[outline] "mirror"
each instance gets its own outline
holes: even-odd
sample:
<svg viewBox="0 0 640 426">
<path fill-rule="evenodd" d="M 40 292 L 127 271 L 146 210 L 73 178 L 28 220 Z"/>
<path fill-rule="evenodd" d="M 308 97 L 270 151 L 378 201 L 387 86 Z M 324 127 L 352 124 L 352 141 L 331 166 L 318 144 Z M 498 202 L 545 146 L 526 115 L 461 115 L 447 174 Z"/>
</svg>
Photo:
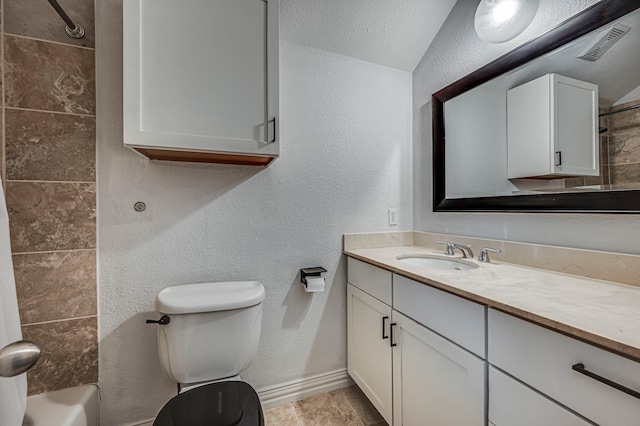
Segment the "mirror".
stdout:
<svg viewBox="0 0 640 426">
<path fill-rule="evenodd" d="M 525 44 L 434 94 L 432 98 L 434 211 L 579 212 L 617 212 L 640 213 L 640 107 L 640 12 L 638 2 L 633 0 L 605 0 L 587 9 L 540 37 Z M 507 91 L 550 74 L 568 77 L 594 87 L 597 95 L 590 113 L 588 134 L 592 137 L 580 142 L 593 152 L 593 173 L 584 172 L 536 175 L 509 179 L 514 162 L 508 160 L 517 151 L 513 148 L 515 119 L 507 113 Z M 557 122 L 551 127 L 577 128 L 573 124 L 568 127 L 565 115 L 551 113 Z M 535 100 L 525 102 L 539 115 L 550 115 L 540 112 L 541 104 Z M 601 56 L 594 61 L 576 57 L 597 55 L 599 49 Z M 554 155 L 552 142 L 550 162 L 559 161 Z M 558 111 L 560 107 L 552 106 L 549 111 Z"/>
</svg>

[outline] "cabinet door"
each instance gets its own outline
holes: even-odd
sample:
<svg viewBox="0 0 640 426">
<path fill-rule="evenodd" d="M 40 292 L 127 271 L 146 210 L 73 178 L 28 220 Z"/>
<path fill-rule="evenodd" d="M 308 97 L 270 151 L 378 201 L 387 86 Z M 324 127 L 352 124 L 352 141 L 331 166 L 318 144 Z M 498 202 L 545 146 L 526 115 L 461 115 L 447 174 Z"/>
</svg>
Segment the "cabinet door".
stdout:
<svg viewBox="0 0 640 426">
<path fill-rule="evenodd" d="M 598 176 L 600 172 L 599 167 L 599 138 L 597 129 L 598 121 L 598 86 L 596 85 L 554 74 L 552 80 L 555 87 L 551 95 L 555 98 L 553 127 L 555 146 L 554 152 L 559 153 L 559 158 L 555 158 L 555 173 L 562 175 L 583 175 Z"/>
<path fill-rule="evenodd" d="M 274 156 L 278 154 L 277 130 L 273 120 L 278 115 L 278 0 L 183 0 L 128 0 L 123 3 L 124 33 L 124 143 L 150 157 L 157 151 L 240 154 L 255 154 L 261 156 Z"/>
<path fill-rule="evenodd" d="M 392 414 L 392 353 L 389 335 L 391 311 L 390 307 L 352 285 L 347 284 L 348 347 L 348 371 L 350 375 L 364 393 L 389 424 L 391 424 Z"/>
<path fill-rule="evenodd" d="M 393 355 L 394 426 L 423 426 L 427 425 L 450 426 L 485 426 L 485 377 L 486 365 L 484 361 L 394 310 L 392 333 L 394 346 Z"/>
<path fill-rule="evenodd" d="M 508 127 L 507 136 L 508 178 L 579 176 L 599 176 L 599 139 L 597 130 L 598 120 L 598 86 L 590 83 L 551 73 L 538 78 L 507 91 L 507 113 Z"/>
<path fill-rule="evenodd" d="M 569 426 L 589 426 L 589 423 L 554 402 L 504 374 L 493 367 L 489 367 L 489 416 L 490 424 L 497 426 L 510 426 L 514 425 L 523 426 L 556 425 Z"/>
</svg>

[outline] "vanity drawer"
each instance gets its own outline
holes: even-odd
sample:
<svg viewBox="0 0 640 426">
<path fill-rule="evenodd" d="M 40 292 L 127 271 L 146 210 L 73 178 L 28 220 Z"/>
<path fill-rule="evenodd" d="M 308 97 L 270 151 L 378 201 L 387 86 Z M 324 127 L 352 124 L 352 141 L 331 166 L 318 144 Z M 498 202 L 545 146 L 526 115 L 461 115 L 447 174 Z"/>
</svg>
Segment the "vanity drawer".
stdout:
<svg viewBox="0 0 640 426">
<path fill-rule="evenodd" d="M 489 371 L 489 423 L 498 426 L 509 426 L 513 425 L 524 426 L 554 425 L 571 426 L 587 426 L 591 424 L 547 398 L 532 390 L 521 383 L 490 366 Z"/>
<path fill-rule="evenodd" d="M 599 381 L 573 370 L 572 365 L 581 364 L 589 371 L 636 391 L 640 391 L 640 364 L 583 342 L 503 313 L 490 309 L 488 317 L 488 359 L 490 363 L 503 370 L 546 395 L 602 426 L 637 426 L 640 418 L 640 400 Z"/>
<path fill-rule="evenodd" d="M 350 257 L 348 257 L 348 282 L 356 287 L 378 299 L 388 305 L 392 305 L 392 273 L 388 271 Z"/>
<path fill-rule="evenodd" d="M 486 358 L 485 341 L 485 317 L 486 307 L 407 278 L 393 274 L 393 307 L 397 310 L 478 356 L 482 358 Z"/>
</svg>

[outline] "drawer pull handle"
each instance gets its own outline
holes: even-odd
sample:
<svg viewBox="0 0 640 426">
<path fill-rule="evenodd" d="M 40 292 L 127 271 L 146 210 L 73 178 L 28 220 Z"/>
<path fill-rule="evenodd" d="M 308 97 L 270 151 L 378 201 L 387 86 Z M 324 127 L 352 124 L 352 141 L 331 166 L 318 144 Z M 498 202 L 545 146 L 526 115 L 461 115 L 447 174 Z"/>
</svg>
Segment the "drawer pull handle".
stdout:
<svg viewBox="0 0 640 426">
<path fill-rule="evenodd" d="M 382 316 L 382 339 L 386 339 L 389 338 L 389 335 L 385 335 L 385 330 L 386 328 L 385 323 L 389 318 L 388 316 L 384 316 L 383 318 Z"/>
<path fill-rule="evenodd" d="M 622 385 L 599 375 L 590 371 L 588 371 L 582 363 L 577 363 L 572 366 L 573 370 L 578 372 L 591 378 L 625 393 L 638 399 L 640 399 L 640 392 L 629 388 Z"/>
<path fill-rule="evenodd" d="M 394 347 L 398 345 L 395 342 L 394 344 L 393 330 L 397 323 L 391 323 L 390 326 L 390 347 Z"/>
</svg>

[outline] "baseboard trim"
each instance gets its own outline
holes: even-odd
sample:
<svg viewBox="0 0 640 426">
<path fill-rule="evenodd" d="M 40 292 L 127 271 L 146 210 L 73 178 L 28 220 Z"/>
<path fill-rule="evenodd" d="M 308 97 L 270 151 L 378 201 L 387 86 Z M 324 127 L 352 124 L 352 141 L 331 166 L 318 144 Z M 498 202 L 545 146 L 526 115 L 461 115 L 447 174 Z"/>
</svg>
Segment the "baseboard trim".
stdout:
<svg viewBox="0 0 640 426">
<path fill-rule="evenodd" d="M 267 409 L 313 396 L 334 390 L 350 386 L 354 384 L 353 380 L 349 376 L 346 369 L 338 370 L 306 378 L 294 380 L 276 385 L 270 386 L 257 390 L 263 409 Z"/>
</svg>

